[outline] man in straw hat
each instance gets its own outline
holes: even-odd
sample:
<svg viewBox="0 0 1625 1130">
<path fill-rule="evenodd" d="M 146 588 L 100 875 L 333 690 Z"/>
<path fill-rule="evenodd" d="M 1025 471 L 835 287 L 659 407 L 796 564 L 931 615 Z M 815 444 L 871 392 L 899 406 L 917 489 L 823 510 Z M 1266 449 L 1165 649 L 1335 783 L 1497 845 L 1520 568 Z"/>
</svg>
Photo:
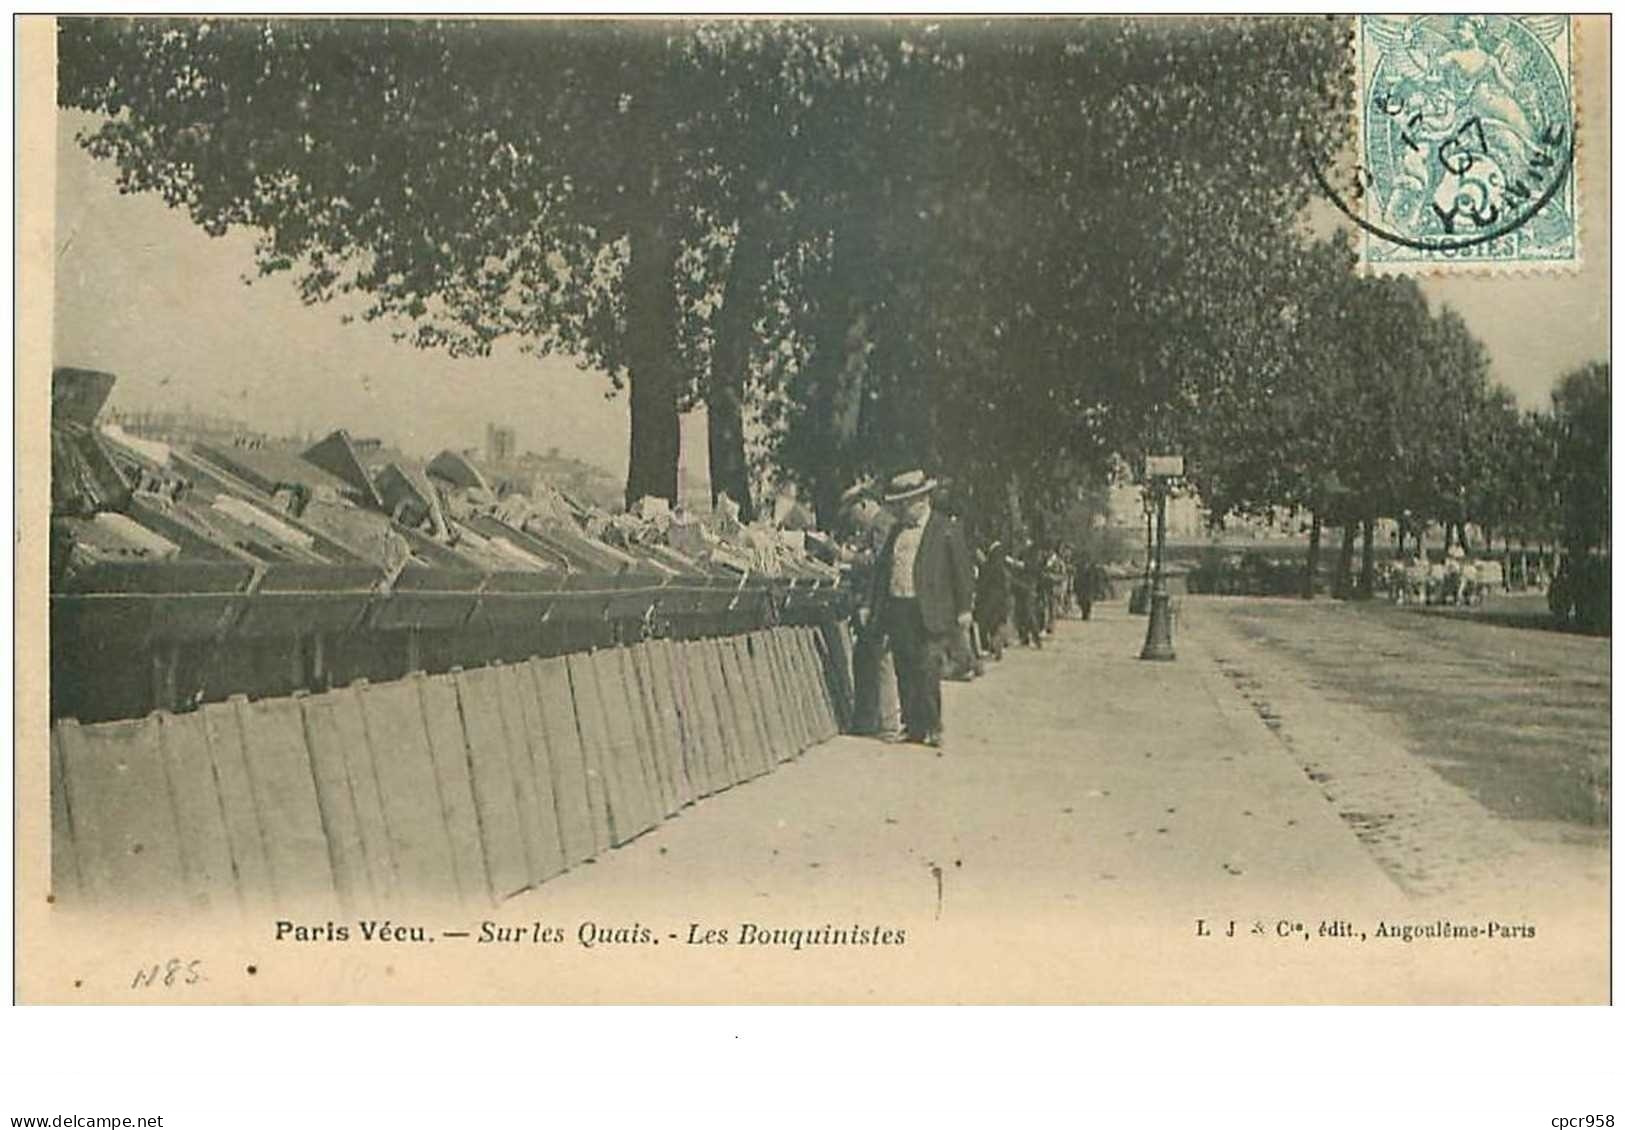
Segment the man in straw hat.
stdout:
<svg viewBox="0 0 1625 1130">
<path fill-rule="evenodd" d="M 946 516 L 932 513 L 931 496 L 938 483 L 916 468 L 891 477 L 882 498 L 899 518 L 876 564 L 872 604 L 893 653 L 905 732 L 909 740 L 940 748 L 943 740 L 940 682 L 944 659 L 953 638 L 970 626 L 973 594 L 973 561 L 958 524 Z"/>
</svg>

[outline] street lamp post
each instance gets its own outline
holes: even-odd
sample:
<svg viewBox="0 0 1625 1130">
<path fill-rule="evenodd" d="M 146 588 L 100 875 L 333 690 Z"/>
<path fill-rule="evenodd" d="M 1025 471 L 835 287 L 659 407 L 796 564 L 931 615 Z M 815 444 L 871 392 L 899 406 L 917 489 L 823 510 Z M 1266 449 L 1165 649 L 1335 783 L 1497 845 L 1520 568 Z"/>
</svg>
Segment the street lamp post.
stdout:
<svg viewBox="0 0 1625 1130">
<path fill-rule="evenodd" d="M 1154 543 L 1154 520 L 1156 509 L 1152 492 L 1142 490 L 1142 504 L 1145 520 L 1145 554 L 1143 574 L 1140 581 L 1132 590 L 1129 611 L 1133 615 L 1144 615 L 1148 613 L 1153 577 Z"/>
<path fill-rule="evenodd" d="M 1165 570 L 1166 532 L 1166 503 L 1171 479 L 1184 473 L 1183 458 L 1179 456 L 1149 456 L 1145 467 L 1156 496 L 1156 537 L 1155 560 L 1150 600 L 1150 613 L 1145 641 L 1140 656 L 1141 660 L 1173 661 L 1176 657 L 1173 645 L 1171 611 Z"/>
</svg>

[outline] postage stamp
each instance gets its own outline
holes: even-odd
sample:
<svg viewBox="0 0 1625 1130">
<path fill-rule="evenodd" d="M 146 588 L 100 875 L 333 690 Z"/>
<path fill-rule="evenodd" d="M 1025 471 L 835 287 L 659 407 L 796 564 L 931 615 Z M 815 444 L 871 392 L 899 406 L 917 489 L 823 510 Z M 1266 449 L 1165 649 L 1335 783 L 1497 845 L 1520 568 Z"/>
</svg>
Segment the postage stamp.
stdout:
<svg viewBox="0 0 1625 1130">
<path fill-rule="evenodd" d="M 1573 269 L 1580 257 L 1575 166 L 1575 112 L 1572 26 L 1568 15 L 1444 15 L 1358 16 L 1355 39 L 1359 154 L 1357 203 L 1346 209 L 1362 230 L 1363 259 L 1373 269 L 1406 272 L 1463 269 Z"/>
</svg>

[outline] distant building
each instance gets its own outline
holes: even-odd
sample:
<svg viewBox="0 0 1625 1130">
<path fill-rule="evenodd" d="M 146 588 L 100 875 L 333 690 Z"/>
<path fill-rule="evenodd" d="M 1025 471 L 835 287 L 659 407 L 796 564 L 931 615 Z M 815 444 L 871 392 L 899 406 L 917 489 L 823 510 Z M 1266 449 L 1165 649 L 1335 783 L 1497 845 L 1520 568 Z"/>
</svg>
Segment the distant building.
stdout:
<svg viewBox="0 0 1625 1130">
<path fill-rule="evenodd" d="M 179 444 L 208 443 L 231 445 L 243 440 L 263 440 L 269 438 L 266 433 L 251 427 L 242 420 L 222 415 L 182 410 L 161 411 L 107 408 L 102 418 L 118 425 L 126 432 L 137 437 Z"/>
<path fill-rule="evenodd" d="M 1170 496 L 1167 505 L 1166 516 L 1168 536 L 1183 539 L 1205 536 L 1207 529 L 1207 516 L 1198 499 L 1192 494 Z M 1145 529 L 1146 515 L 1141 487 L 1137 484 L 1121 483 L 1111 487 L 1108 521 L 1110 525 L 1121 528 L 1140 530 Z"/>
<path fill-rule="evenodd" d="M 619 508 L 623 498 L 623 488 L 618 477 L 600 466 L 563 454 L 557 446 L 551 446 L 545 455 L 527 451 L 518 454 L 507 468 L 487 467 L 488 472 L 495 473 L 499 471 L 503 480 L 522 490 L 543 482 L 560 490 L 579 501 L 610 509 Z"/>
<path fill-rule="evenodd" d="M 506 464 L 512 462 L 517 454 L 517 445 L 515 428 L 488 423 L 486 427 L 485 460 L 493 464 Z"/>
</svg>

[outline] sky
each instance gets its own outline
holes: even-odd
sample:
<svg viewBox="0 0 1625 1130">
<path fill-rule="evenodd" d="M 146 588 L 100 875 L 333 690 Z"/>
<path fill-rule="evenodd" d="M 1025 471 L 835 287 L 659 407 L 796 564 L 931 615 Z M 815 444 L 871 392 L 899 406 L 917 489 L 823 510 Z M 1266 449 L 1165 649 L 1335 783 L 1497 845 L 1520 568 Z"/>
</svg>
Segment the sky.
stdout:
<svg viewBox="0 0 1625 1130">
<path fill-rule="evenodd" d="M 289 274 L 254 280 L 253 233 L 238 230 L 214 239 L 152 194 L 120 195 L 112 163 L 93 160 L 74 141 L 75 133 L 95 122 L 89 114 L 59 114 L 53 363 L 108 370 L 119 377 L 111 402 L 114 406 L 180 408 L 235 416 L 262 430 L 285 434 L 324 433 L 341 425 L 357 435 L 378 436 L 412 453 L 483 445 L 487 421 L 514 426 L 520 447 L 544 452 L 551 447 L 624 475 L 628 452 L 628 410 L 624 393 L 606 400 L 611 385 L 602 373 L 580 370 L 572 358 L 525 356 L 512 346 L 500 346 L 489 358 L 461 360 L 395 342 L 385 322 L 342 324 L 343 301 L 313 307 L 301 303 Z M 703 412 L 685 419 L 685 470 L 703 478 L 707 468 Z"/>
<path fill-rule="evenodd" d="M 214 239 L 151 194 L 120 195 L 111 163 L 92 160 L 74 141 L 75 133 L 95 124 L 89 115 L 69 111 L 58 116 L 54 364 L 106 369 L 120 377 L 111 402 L 116 406 L 189 408 L 236 416 L 263 430 L 294 435 L 346 427 L 356 435 L 376 435 L 414 454 L 483 444 L 486 422 L 511 424 L 521 447 L 543 452 L 552 447 L 624 475 L 629 439 L 625 395 L 607 400 L 608 380 L 564 357 L 534 358 L 502 344 L 489 359 L 458 360 L 394 342 L 387 323 L 342 323 L 343 305 L 303 306 L 288 275 L 243 282 L 253 274 L 253 235 L 239 230 Z M 1455 306 L 1490 350 L 1493 378 L 1510 388 L 1525 407 L 1544 406 L 1554 380 L 1581 363 L 1609 357 L 1609 132 L 1606 36 L 1588 36 L 1579 91 L 1582 270 L 1560 275 L 1429 277 L 1423 285 L 1431 301 Z M 684 418 L 683 468 L 702 480 L 707 466 L 703 411 Z"/>
<path fill-rule="evenodd" d="M 1577 97 L 1577 155 L 1581 265 L 1578 273 L 1488 277 L 1463 275 L 1425 280 L 1424 289 L 1433 303 L 1447 302 L 1458 310 L 1489 349 L 1493 378 L 1510 388 L 1525 407 L 1545 406 L 1552 385 L 1565 373 L 1588 361 L 1609 359 L 1611 154 L 1609 78 L 1610 52 L 1608 16 L 1576 17 Z"/>
</svg>

